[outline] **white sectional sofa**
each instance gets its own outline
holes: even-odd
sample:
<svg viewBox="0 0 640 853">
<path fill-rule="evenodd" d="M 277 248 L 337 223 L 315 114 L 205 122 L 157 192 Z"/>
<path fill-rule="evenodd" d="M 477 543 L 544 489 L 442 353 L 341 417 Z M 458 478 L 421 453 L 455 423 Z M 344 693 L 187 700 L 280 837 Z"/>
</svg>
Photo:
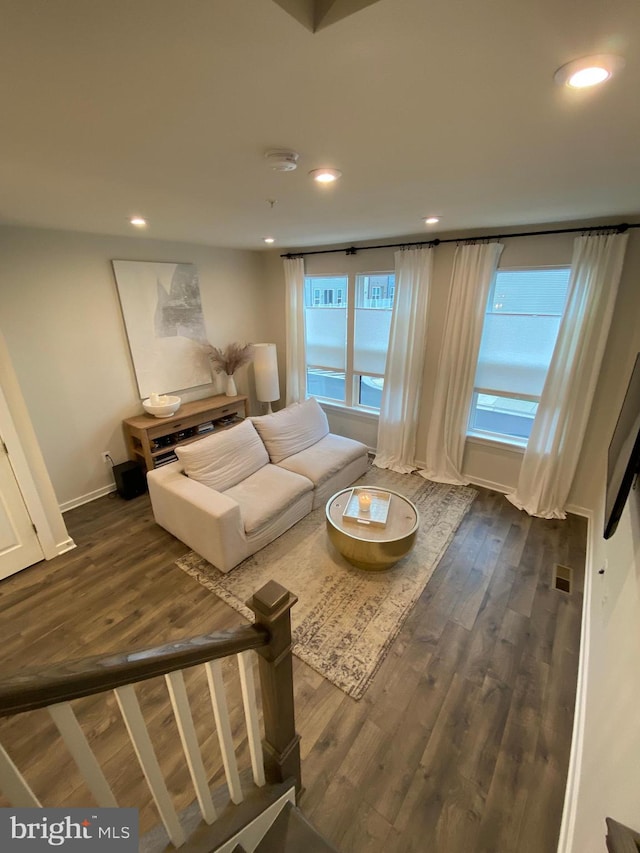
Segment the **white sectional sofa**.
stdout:
<svg viewBox="0 0 640 853">
<path fill-rule="evenodd" d="M 247 419 L 237 426 L 176 449 L 178 461 L 149 472 L 147 477 L 155 521 L 225 573 L 282 534 L 313 509 L 324 504 L 331 495 L 355 481 L 367 469 L 367 447 L 362 443 L 330 433 L 326 416 L 316 400 L 312 398 L 272 414 Z"/>
</svg>

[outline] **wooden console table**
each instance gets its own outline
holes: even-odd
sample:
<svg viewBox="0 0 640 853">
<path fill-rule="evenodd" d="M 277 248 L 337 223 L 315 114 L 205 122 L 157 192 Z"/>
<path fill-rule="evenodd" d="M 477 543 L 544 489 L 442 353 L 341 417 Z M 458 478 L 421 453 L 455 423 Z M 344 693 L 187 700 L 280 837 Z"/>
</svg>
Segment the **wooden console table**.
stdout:
<svg viewBox="0 0 640 853">
<path fill-rule="evenodd" d="M 165 418 L 157 418 L 146 413 L 123 420 L 123 428 L 130 459 L 145 465 L 147 471 L 176 460 L 175 447 L 195 441 L 220 430 L 228 428 L 248 416 L 248 398 L 244 396 L 231 397 L 224 395 L 218 395 L 182 404 L 176 415 Z"/>
</svg>

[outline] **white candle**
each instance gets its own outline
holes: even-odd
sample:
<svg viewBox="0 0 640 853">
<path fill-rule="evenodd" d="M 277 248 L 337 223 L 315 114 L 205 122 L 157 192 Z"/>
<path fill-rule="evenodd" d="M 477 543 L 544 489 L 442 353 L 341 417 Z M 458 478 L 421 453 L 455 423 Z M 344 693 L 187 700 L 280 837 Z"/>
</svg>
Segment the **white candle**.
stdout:
<svg viewBox="0 0 640 853">
<path fill-rule="evenodd" d="M 156 406 L 159 404 L 159 396 L 156 392 L 152 392 L 150 396 L 150 399 L 151 405 Z"/>
<path fill-rule="evenodd" d="M 361 512 L 369 512 L 371 507 L 371 496 L 365 492 L 360 492 L 358 498 L 359 508 Z"/>
</svg>

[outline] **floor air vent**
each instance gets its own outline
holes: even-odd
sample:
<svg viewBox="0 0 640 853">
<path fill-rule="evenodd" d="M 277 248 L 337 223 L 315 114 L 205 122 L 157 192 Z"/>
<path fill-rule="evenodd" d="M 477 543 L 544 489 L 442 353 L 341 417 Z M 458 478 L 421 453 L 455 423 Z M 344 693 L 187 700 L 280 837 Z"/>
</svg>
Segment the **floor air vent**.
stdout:
<svg viewBox="0 0 640 853">
<path fill-rule="evenodd" d="M 571 592 L 572 582 L 572 569 L 566 566 L 555 564 L 553 572 L 553 584 L 554 588 L 562 592 L 569 593 Z"/>
</svg>

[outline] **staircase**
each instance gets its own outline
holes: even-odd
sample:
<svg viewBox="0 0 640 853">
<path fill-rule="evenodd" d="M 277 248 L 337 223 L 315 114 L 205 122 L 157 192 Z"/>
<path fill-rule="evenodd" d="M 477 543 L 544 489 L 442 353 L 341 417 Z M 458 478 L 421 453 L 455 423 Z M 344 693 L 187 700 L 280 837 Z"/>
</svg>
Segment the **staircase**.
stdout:
<svg viewBox="0 0 640 853">
<path fill-rule="evenodd" d="M 274 822 L 255 849 L 256 853 L 281 853 L 281 851 L 303 851 L 307 853 L 336 853 L 336 849 L 323 838 L 292 803 L 288 802 L 283 808 Z"/>
<path fill-rule="evenodd" d="M 288 850 L 321 853 L 336 850 L 309 824 L 295 804 L 301 790 L 299 737 L 295 730 L 290 610 L 298 599 L 272 580 L 245 602 L 255 615 L 254 624 L 156 647 L 82 659 L 0 680 L 0 718 L 46 708 L 95 801 L 85 805 L 105 807 L 132 806 L 136 803 L 118 803 L 71 703 L 76 699 L 112 691 L 160 819 L 157 828 L 140 839 L 141 853 L 167 853 L 178 848 L 183 853 L 283 853 Z M 164 676 L 195 798 L 190 806 L 179 814 L 173 805 L 135 690 L 135 684 L 159 676 Z M 199 665 L 205 669 L 226 783 L 212 790 L 205 768 L 185 685 L 183 671 Z M 237 660 L 251 767 L 239 770 L 222 673 L 221 660 L 235 656 Z M 13 807 L 54 807 L 57 803 L 41 803 L 5 748 L 0 743 L 0 789 Z M 257 654 L 264 737 L 261 732 L 253 664 L 253 654 Z"/>
</svg>

